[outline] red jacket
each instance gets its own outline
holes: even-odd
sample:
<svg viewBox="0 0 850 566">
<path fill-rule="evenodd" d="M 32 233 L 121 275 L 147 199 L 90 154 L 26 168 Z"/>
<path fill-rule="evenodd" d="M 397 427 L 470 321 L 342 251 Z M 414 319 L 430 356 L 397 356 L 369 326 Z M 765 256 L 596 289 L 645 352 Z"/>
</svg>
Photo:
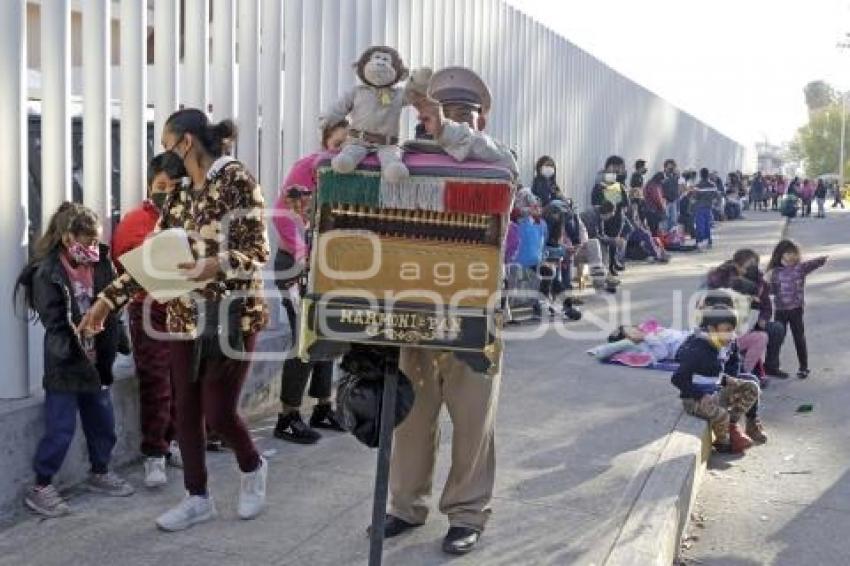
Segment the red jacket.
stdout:
<svg viewBox="0 0 850 566">
<path fill-rule="evenodd" d="M 649 182 L 644 189 L 644 198 L 648 205 L 656 212 L 663 212 L 665 209 L 663 198 L 662 188 L 660 184 Z"/>
<path fill-rule="evenodd" d="M 145 200 L 141 205 L 128 212 L 118 224 L 113 234 L 111 250 L 112 258 L 119 272 L 124 272 L 118 258 L 124 254 L 140 246 L 143 242 L 153 231 L 160 217 L 160 210 L 149 200 Z M 134 300 L 143 300 L 145 294 L 138 294 Z"/>
</svg>

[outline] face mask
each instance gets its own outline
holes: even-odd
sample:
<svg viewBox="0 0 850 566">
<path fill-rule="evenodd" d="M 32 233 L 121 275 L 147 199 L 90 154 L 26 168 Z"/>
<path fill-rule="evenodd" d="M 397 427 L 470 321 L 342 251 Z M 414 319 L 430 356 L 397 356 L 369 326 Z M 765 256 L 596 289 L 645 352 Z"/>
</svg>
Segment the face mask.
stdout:
<svg viewBox="0 0 850 566">
<path fill-rule="evenodd" d="M 614 173 L 605 173 L 603 178 L 605 183 L 610 184 L 616 182 L 617 178 L 616 174 Z"/>
<path fill-rule="evenodd" d="M 555 168 L 551 166 L 543 166 L 541 169 L 541 173 L 544 177 L 549 178 L 550 178 L 554 177 L 555 173 Z"/>
<path fill-rule="evenodd" d="M 709 341 L 715 348 L 719 350 L 726 346 L 727 342 L 724 337 L 720 334 L 711 332 L 708 336 Z"/>
<path fill-rule="evenodd" d="M 624 173 L 620 173 L 622 174 L 618 174 L 616 177 L 617 182 L 621 183 L 621 184 L 626 182 L 627 178 L 627 175 Z"/>
<path fill-rule="evenodd" d="M 166 200 L 168 197 L 168 193 L 161 192 L 159 193 L 155 193 L 151 195 L 150 199 L 153 203 L 159 210 L 163 210 Z"/>
<path fill-rule="evenodd" d="M 759 278 L 759 270 L 758 266 L 754 265 L 750 265 L 746 270 L 744 274 L 745 278 L 753 282 L 757 282 Z"/>
<path fill-rule="evenodd" d="M 100 249 L 97 243 L 87 247 L 77 242 L 73 242 L 68 248 L 68 254 L 74 261 L 80 264 L 91 264 L 98 263 L 100 258 Z"/>
</svg>

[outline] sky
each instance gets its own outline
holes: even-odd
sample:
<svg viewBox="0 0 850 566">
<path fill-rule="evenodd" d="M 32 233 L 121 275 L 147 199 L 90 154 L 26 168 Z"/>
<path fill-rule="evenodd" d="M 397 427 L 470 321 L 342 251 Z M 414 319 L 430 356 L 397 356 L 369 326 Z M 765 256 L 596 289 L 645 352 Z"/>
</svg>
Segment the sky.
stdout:
<svg viewBox="0 0 850 566">
<path fill-rule="evenodd" d="M 790 141 L 807 119 L 802 89 L 809 81 L 821 79 L 845 90 L 850 90 L 850 50 L 841 51 L 835 46 L 850 30 L 850 0 L 507 0 L 512 4 L 620 72 L 731 137 L 747 145 L 766 140 L 772 143 Z"/>
</svg>

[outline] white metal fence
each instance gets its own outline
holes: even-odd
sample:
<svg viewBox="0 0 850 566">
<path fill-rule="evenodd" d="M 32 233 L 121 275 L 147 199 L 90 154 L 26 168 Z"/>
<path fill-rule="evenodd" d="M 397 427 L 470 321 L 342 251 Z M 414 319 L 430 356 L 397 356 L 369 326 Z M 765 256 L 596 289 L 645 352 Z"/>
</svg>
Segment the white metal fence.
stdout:
<svg viewBox="0 0 850 566">
<path fill-rule="evenodd" d="M 629 80 L 501 0 L 151 0 L 40 0 L 41 148 L 41 219 L 49 216 L 62 200 L 72 197 L 71 152 L 71 10 L 82 10 L 82 32 L 83 200 L 107 219 L 110 215 L 112 170 L 120 164 L 121 209 L 125 210 L 143 199 L 147 142 L 146 106 L 153 109 L 156 143 L 166 116 L 181 105 L 210 108 L 215 118 L 235 117 L 241 129 L 237 155 L 259 176 L 269 200 L 273 199 L 283 173 L 300 155 L 318 149 L 317 114 L 356 80 L 350 63 L 370 44 L 386 44 L 397 47 L 410 67 L 464 65 L 477 70 L 493 90 L 495 103 L 487 131 L 516 149 L 524 182 L 530 181 L 534 160 L 544 153 L 556 158 L 561 186 L 583 203 L 595 173 L 607 155 L 617 153 L 629 159 L 646 158 L 651 166 L 670 156 L 686 166 L 706 165 L 723 172 L 741 167 L 743 147 Z M 27 255 L 28 194 L 27 122 L 26 0 L 0 1 L 0 125 L 0 263 L 0 301 L 10 301 L 15 274 Z M 23 397 L 38 383 L 28 377 L 27 329 L 5 304 L 0 307 L 0 357 L 6 364 L 0 379 L 0 398 Z M 110 60 L 112 18 L 120 17 L 120 88 L 110 91 L 116 82 Z M 112 163 L 110 110 L 117 98 L 121 125 L 119 164 Z M 153 66 L 147 64 L 148 35 L 153 32 Z M 180 10 L 186 11 L 181 35 Z M 414 117 L 405 117 L 409 133 Z"/>
</svg>

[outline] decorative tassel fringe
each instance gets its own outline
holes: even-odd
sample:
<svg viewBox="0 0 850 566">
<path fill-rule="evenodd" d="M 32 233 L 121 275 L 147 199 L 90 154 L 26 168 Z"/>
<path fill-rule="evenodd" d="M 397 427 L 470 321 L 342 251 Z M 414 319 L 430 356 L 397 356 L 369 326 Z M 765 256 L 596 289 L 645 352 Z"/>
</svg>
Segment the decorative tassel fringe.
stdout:
<svg viewBox="0 0 850 566">
<path fill-rule="evenodd" d="M 507 214 L 510 208 L 511 202 L 510 185 L 503 183 L 486 183 L 447 181 L 445 187 L 445 211 L 478 214 Z"/>
<path fill-rule="evenodd" d="M 444 183 L 442 179 L 423 177 L 412 177 L 400 183 L 389 183 L 382 180 L 380 187 L 380 207 L 388 209 L 415 210 L 424 210 L 442 212 L 444 208 Z"/>
<path fill-rule="evenodd" d="M 334 203 L 343 204 L 357 204 L 378 207 L 380 196 L 380 177 L 376 175 L 367 175 L 362 173 L 344 174 L 338 174 L 328 168 L 319 172 L 318 204 Z"/>
</svg>

